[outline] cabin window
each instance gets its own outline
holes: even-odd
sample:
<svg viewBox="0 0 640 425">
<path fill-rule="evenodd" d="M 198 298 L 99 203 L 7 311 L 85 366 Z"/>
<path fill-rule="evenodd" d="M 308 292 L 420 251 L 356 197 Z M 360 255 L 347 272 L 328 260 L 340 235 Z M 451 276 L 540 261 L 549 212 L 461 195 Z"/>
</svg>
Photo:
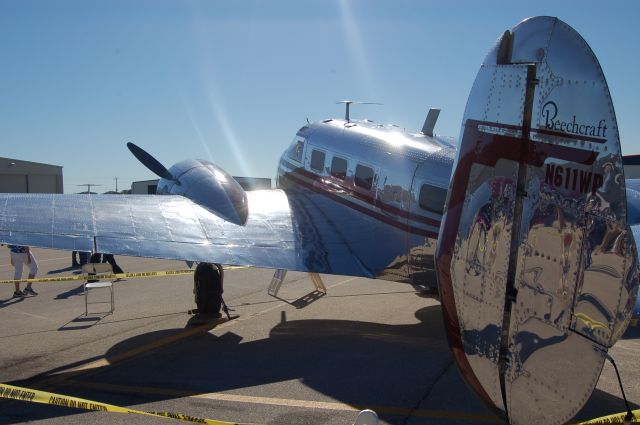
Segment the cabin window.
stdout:
<svg viewBox="0 0 640 425">
<path fill-rule="evenodd" d="M 374 172 L 372 168 L 358 164 L 356 167 L 355 178 L 354 180 L 356 185 L 367 190 L 371 190 L 373 182 Z"/>
<path fill-rule="evenodd" d="M 425 184 L 423 184 L 420 191 L 419 198 L 419 205 L 421 209 L 439 214 L 443 214 L 444 206 L 446 200 L 447 190 L 442 188 L 437 187 Z"/>
<path fill-rule="evenodd" d="M 325 160 L 325 153 L 321 151 L 316 150 L 312 150 L 311 159 L 310 165 L 311 169 L 320 172 L 322 172 L 324 168 Z"/>
<path fill-rule="evenodd" d="M 296 138 L 292 144 L 288 152 L 288 154 L 289 158 L 294 160 L 298 162 L 302 162 L 304 146 L 304 139 L 301 140 Z"/>
<path fill-rule="evenodd" d="M 333 157 L 331 165 L 331 175 L 339 179 L 343 180 L 346 178 L 347 168 L 347 160 L 343 158 L 339 157 Z"/>
</svg>

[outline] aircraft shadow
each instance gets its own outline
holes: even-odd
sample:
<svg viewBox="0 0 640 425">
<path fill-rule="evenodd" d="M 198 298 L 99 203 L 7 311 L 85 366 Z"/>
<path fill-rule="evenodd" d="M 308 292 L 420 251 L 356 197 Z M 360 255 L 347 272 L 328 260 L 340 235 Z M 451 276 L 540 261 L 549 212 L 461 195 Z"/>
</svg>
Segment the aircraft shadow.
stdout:
<svg viewBox="0 0 640 425">
<path fill-rule="evenodd" d="M 290 381 L 301 381 L 311 394 L 317 392 L 340 402 L 360 406 L 383 406 L 454 411 L 458 413 L 491 414 L 466 386 L 455 369 L 445 336 L 440 306 L 429 306 L 415 312 L 419 324 L 398 325 L 342 320 L 303 320 L 287 321 L 283 310 L 282 321 L 271 329 L 269 338 L 246 341 L 232 330 L 219 336 L 204 332 L 164 347 L 124 360 L 126 353 L 146 344 L 180 333 L 181 329 L 169 329 L 140 335 L 114 345 L 105 355 L 113 364 L 83 374 L 57 371 L 60 380 L 53 391 L 122 406 L 159 401 L 188 396 L 262 386 L 277 390 L 283 397 L 306 399 L 304 394 L 291 395 L 289 391 Z M 9 423 L 69 416 L 81 412 L 76 410 L 16 402 L 0 402 L 0 422 Z M 578 417 L 594 417 L 621 411 L 623 404 L 621 398 L 597 390 Z M 391 423 L 407 423 L 406 415 L 384 413 L 384 409 L 378 411 L 382 419 Z M 45 377 L 41 376 L 12 384 L 28 386 Z M 291 423 L 290 414 L 284 415 L 268 423 Z M 433 418 L 424 418 L 426 423 L 433 423 Z M 416 400 L 423 400 L 419 406 L 415 406 Z M 319 412 L 320 417 L 331 412 Z"/>
</svg>

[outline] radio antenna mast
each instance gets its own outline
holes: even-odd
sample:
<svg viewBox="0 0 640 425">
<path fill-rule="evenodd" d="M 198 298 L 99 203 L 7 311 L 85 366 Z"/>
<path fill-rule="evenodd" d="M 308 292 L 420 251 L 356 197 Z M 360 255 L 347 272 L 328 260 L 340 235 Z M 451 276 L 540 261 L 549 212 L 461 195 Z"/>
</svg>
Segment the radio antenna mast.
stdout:
<svg viewBox="0 0 640 425">
<path fill-rule="evenodd" d="M 343 100 L 341 101 L 337 101 L 336 104 L 345 104 L 346 109 L 345 110 L 345 120 L 346 122 L 350 122 L 350 104 L 357 104 L 378 105 L 383 105 L 382 103 L 374 102 L 360 102 L 348 100 Z"/>
</svg>

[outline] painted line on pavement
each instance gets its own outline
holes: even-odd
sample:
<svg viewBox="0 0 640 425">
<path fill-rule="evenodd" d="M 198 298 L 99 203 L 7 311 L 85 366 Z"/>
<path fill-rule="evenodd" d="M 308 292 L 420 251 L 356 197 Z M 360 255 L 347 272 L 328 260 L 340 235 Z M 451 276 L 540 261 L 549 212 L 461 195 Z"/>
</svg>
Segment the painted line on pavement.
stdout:
<svg viewBox="0 0 640 425">
<path fill-rule="evenodd" d="M 426 417 L 444 419 L 500 423 L 497 417 L 491 415 L 437 410 L 418 409 L 389 406 L 379 406 L 308 400 L 254 396 L 217 392 L 200 394 L 189 391 L 166 388 L 133 386 L 114 384 L 76 381 L 71 379 L 64 384 L 74 387 L 103 391 L 124 393 L 165 396 L 182 398 L 203 399 L 236 403 L 245 403 L 309 409 L 356 412 L 366 409 L 371 409 L 378 413 L 406 416 Z"/>
</svg>

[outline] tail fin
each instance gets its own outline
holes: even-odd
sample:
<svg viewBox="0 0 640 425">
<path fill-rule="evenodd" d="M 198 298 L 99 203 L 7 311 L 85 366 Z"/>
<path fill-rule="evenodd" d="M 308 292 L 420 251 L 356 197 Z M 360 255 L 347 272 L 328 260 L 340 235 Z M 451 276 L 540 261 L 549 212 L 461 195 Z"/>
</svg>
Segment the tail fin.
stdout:
<svg viewBox="0 0 640 425">
<path fill-rule="evenodd" d="M 577 413 L 596 386 L 608 348 L 619 338 L 629 324 L 638 289 L 638 265 L 635 240 L 626 218 L 625 180 L 615 115 L 606 81 L 595 55 L 577 32 L 555 17 L 534 17 L 505 32 L 487 56 L 478 73 L 466 107 L 456 161 L 437 248 L 438 279 L 449 340 L 457 363 L 469 385 L 491 406 L 503 414 L 512 423 L 564 423 Z"/>
</svg>

